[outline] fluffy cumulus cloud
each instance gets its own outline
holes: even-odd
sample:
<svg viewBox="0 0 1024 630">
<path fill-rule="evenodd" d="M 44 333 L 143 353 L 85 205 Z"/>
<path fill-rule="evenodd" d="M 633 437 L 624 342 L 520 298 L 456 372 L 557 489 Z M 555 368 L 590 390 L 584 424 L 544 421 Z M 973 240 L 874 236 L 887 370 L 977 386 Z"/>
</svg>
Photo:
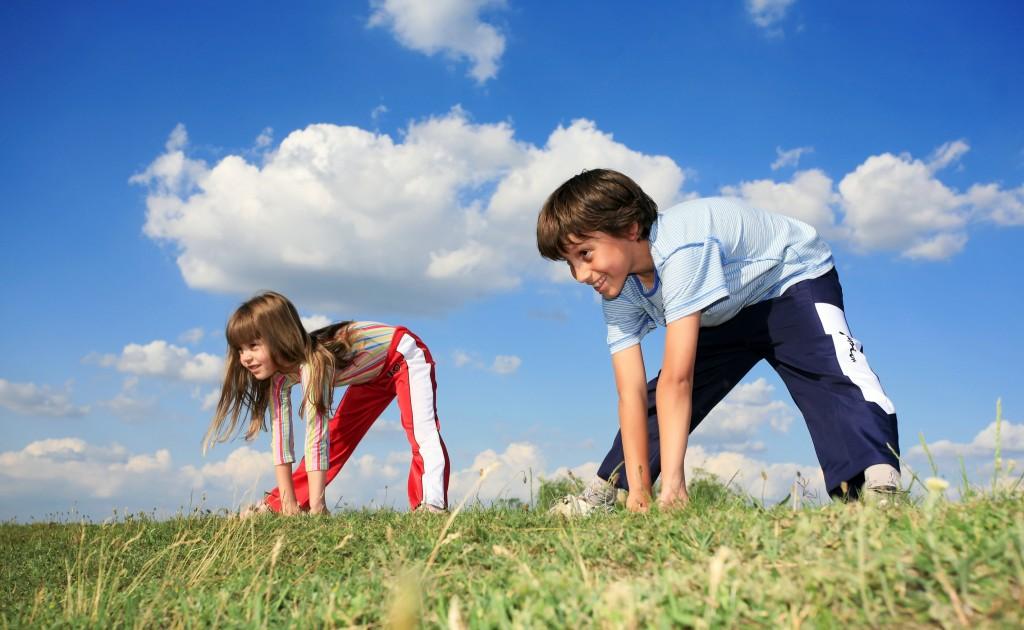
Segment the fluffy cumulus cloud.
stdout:
<svg viewBox="0 0 1024 630">
<path fill-rule="evenodd" d="M 785 402 L 774 399 L 775 388 L 763 378 L 759 378 L 752 382 L 742 383 L 733 389 L 709 414 L 694 433 L 694 440 L 703 443 L 727 443 L 735 450 L 757 450 L 757 443 L 747 441 L 765 425 L 778 432 L 786 432 L 795 417 L 791 409 Z M 745 448 L 738 448 L 741 443 Z"/>
<path fill-rule="evenodd" d="M 219 380 L 223 373 L 223 358 L 206 353 L 192 353 L 187 349 L 174 345 L 162 340 L 156 340 L 144 345 L 132 343 L 125 346 L 120 354 L 91 355 L 84 360 L 106 367 L 113 367 L 122 372 L 143 376 L 153 376 L 188 382 L 213 383 Z"/>
<path fill-rule="evenodd" d="M 48 386 L 31 383 L 15 383 L 0 378 L 0 406 L 21 415 L 30 416 L 65 417 L 76 417 L 84 415 L 89 412 L 89 407 L 77 405 L 71 402 L 71 394 L 69 385 L 60 390 L 55 390 Z"/>
<path fill-rule="evenodd" d="M 120 444 L 96 445 L 79 438 L 55 438 L 32 442 L 19 450 L 0 452 L 0 518 L 42 518 L 49 514 L 68 514 L 75 510 L 80 514 L 95 519 L 106 518 L 116 509 L 132 512 L 156 510 L 160 516 L 203 504 L 212 508 L 235 507 L 262 495 L 263 487 L 274 482 L 270 455 L 245 446 L 237 448 L 220 461 L 212 461 L 199 467 L 176 465 L 169 450 L 161 449 L 145 453 L 134 453 Z"/>
<path fill-rule="evenodd" d="M 495 26 L 484 21 L 481 16 L 484 11 L 504 8 L 505 0 L 439 0 L 428 2 L 413 0 L 371 0 L 371 13 L 368 26 L 387 28 L 404 47 L 429 55 L 442 54 L 454 60 L 468 60 L 471 64 L 470 74 L 479 84 L 497 76 L 499 60 L 505 49 L 505 37 Z"/>
<path fill-rule="evenodd" d="M 382 309 L 400 312 L 435 312 L 455 308 L 469 298 L 516 287 L 525 275 L 545 273 L 548 267 L 536 256 L 533 231 L 537 211 L 547 194 L 567 177 L 583 169 L 604 166 L 629 172 L 663 206 L 682 198 L 683 170 L 669 158 L 636 153 L 585 119 L 554 130 L 543 147 L 518 141 L 509 123 L 476 124 L 459 107 L 444 115 L 410 123 L 400 141 L 355 127 L 318 124 L 291 133 L 257 165 L 234 154 L 209 167 L 186 156 L 182 137 L 168 143 L 168 151 L 132 180 L 149 186 L 145 234 L 174 247 L 184 280 L 195 289 L 246 294 L 267 286 L 277 287 L 305 306 L 345 312 Z"/>
<path fill-rule="evenodd" d="M 816 169 L 796 172 L 789 182 L 777 182 L 770 180 L 760 180 L 744 182 L 734 186 L 723 187 L 722 193 L 728 196 L 735 196 L 745 199 L 754 206 L 787 215 L 813 225 L 828 238 L 835 238 L 841 235 L 841 231 L 837 227 L 834 207 L 839 198 L 833 189 L 833 181 L 823 172 Z"/>
<path fill-rule="evenodd" d="M 987 222 L 1003 226 L 1024 226 L 1024 186 L 1009 190 L 995 183 L 974 184 L 964 193 L 946 186 L 939 178 L 940 171 L 955 166 L 970 149 L 965 140 L 955 140 L 942 144 L 925 160 L 906 154 L 884 153 L 870 156 L 836 185 L 824 172 L 815 169 L 796 172 L 788 183 L 761 179 L 723 187 L 722 193 L 741 197 L 760 207 L 789 215 L 813 225 L 830 239 L 843 240 L 862 252 L 892 251 L 910 259 L 939 260 L 948 258 L 963 250 L 968 240 L 968 228 L 972 222 Z"/>
<path fill-rule="evenodd" d="M 695 479 L 701 474 L 708 474 L 758 500 L 777 501 L 784 498 L 794 490 L 803 496 L 825 503 L 828 499 L 820 466 L 783 462 L 767 462 L 733 451 L 711 451 L 696 445 L 688 449 L 685 466 L 688 479 Z"/>
</svg>

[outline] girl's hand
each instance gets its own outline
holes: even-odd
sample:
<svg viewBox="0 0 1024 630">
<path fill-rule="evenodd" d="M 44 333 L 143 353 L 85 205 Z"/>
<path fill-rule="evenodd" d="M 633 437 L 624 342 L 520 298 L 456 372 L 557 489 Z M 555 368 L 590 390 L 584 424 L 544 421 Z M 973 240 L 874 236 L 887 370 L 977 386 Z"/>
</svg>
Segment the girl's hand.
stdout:
<svg viewBox="0 0 1024 630">
<path fill-rule="evenodd" d="M 308 514 L 315 515 L 322 515 L 329 516 L 330 512 L 325 505 L 321 505 L 317 506 L 311 506 Z"/>
<path fill-rule="evenodd" d="M 626 505 L 627 509 L 631 512 L 638 513 L 646 513 L 650 506 L 650 495 L 645 492 L 636 492 L 630 491 L 627 498 Z"/>
</svg>

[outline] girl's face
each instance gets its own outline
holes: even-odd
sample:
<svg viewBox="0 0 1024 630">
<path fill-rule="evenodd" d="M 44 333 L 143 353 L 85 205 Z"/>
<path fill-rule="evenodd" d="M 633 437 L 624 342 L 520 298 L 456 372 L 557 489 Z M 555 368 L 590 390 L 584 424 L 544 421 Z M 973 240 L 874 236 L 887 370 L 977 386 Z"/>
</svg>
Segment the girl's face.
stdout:
<svg viewBox="0 0 1024 630">
<path fill-rule="evenodd" d="M 267 379 L 280 370 L 274 361 L 267 345 L 262 340 L 258 339 L 242 345 L 238 350 L 239 354 L 240 363 L 253 374 L 254 378 L 261 381 Z"/>
</svg>

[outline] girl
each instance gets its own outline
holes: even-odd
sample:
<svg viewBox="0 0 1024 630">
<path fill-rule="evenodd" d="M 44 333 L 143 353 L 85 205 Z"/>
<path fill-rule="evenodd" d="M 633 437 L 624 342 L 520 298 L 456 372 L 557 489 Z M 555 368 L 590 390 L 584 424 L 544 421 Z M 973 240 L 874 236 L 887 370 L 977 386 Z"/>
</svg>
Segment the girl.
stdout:
<svg viewBox="0 0 1024 630">
<path fill-rule="evenodd" d="M 204 439 L 204 450 L 215 442 L 224 442 L 235 432 L 240 416 L 248 417 L 247 440 L 251 440 L 263 428 L 268 407 L 271 412 L 271 440 L 277 485 L 256 511 L 270 510 L 290 515 L 306 509 L 313 513 L 328 513 L 324 501 L 324 488 L 337 474 L 375 420 L 397 395 L 402 422 L 413 453 L 408 482 L 408 496 L 411 510 L 445 511 L 450 465 L 436 413 L 434 363 L 426 345 L 407 329 L 373 322 L 341 322 L 307 334 L 291 301 L 276 292 L 265 292 L 243 303 L 231 316 L 225 329 L 228 343 L 225 377 L 217 410 Z M 301 412 L 307 424 L 304 463 L 291 472 L 294 460 L 290 395 L 293 385 L 301 384 Z M 333 387 L 349 386 L 329 423 L 324 422 L 332 406 Z"/>
</svg>

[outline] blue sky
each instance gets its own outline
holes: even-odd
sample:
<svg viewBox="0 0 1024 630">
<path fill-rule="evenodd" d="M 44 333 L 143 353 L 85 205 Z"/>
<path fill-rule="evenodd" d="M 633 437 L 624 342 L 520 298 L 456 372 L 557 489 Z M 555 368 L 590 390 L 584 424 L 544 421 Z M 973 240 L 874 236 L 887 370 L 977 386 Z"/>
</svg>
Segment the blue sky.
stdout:
<svg viewBox="0 0 1024 630">
<path fill-rule="evenodd" d="M 852 328 L 900 414 L 901 445 L 914 469 L 927 470 L 917 439 L 924 432 L 947 478 L 957 477 L 959 456 L 977 481 L 991 477 L 996 398 L 1003 398 L 1002 442 L 1006 461 L 1024 453 L 1020 263 L 1016 255 L 1024 244 L 1024 51 L 1018 43 L 1024 8 L 1014 2 L 811 3 L 804 0 L 623 5 L 461 0 L 430 4 L 391 0 L 282 6 L 269 3 L 5 3 L 0 9 L 0 180 L 4 226 L 0 239 L 5 296 L 0 318 L 0 517 L 26 520 L 76 510 L 101 519 L 115 508 L 170 513 L 205 493 L 209 507 L 234 505 L 271 483 L 268 438 L 220 445 L 203 458 L 199 447 L 224 352 L 223 324 L 237 303 L 264 287 L 285 292 L 311 322 L 357 318 L 405 324 L 423 336 L 438 360 L 439 410 L 454 466 L 453 497 L 470 489 L 481 466 L 498 462 L 480 497 L 529 496 L 521 474 L 592 473 L 616 429 L 614 390 L 599 307 L 591 294 L 535 253 L 533 227 L 539 205 L 554 186 L 584 168 L 612 166 L 633 175 L 663 207 L 691 196 L 730 194 L 813 223 L 833 244 Z M 759 365 L 696 433 L 688 463 L 731 477 L 758 494 L 781 495 L 798 471 L 817 482 L 820 475 L 803 422 L 777 377 Z M 408 451 L 391 408 L 329 491 L 332 502 L 401 506 Z M 652 375 L 660 360 L 660 335 L 651 335 L 643 347 Z"/>
</svg>

